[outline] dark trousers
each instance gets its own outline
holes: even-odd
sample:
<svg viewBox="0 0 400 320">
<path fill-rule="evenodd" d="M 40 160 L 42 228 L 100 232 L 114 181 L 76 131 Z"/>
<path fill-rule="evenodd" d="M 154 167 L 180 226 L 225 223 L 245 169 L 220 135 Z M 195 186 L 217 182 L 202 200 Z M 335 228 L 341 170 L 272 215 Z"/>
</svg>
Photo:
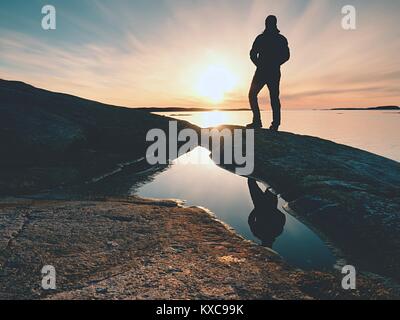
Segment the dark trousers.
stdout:
<svg viewBox="0 0 400 320">
<path fill-rule="evenodd" d="M 249 100 L 252 111 L 253 111 L 254 121 L 260 121 L 261 119 L 259 106 L 258 101 L 258 95 L 265 85 L 268 87 L 270 95 L 270 100 L 273 113 L 273 120 L 272 125 L 275 127 L 279 127 L 281 123 L 281 114 L 280 91 L 280 84 L 281 74 L 280 70 L 262 70 L 258 69 L 255 74 L 253 79 L 249 93 Z"/>
</svg>

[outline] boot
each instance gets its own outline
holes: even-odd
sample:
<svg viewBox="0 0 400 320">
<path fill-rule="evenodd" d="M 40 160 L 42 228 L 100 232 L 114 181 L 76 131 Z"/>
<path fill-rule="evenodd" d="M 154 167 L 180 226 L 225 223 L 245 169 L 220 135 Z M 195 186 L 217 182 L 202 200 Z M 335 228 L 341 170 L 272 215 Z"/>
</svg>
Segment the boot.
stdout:
<svg viewBox="0 0 400 320">
<path fill-rule="evenodd" d="M 279 126 L 277 126 L 273 124 L 272 124 L 269 129 L 270 131 L 274 132 L 278 132 L 279 128 Z"/>
<path fill-rule="evenodd" d="M 262 128 L 262 121 L 259 119 L 254 119 L 253 122 L 247 125 L 246 128 L 251 129 L 258 129 Z"/>
</svg>

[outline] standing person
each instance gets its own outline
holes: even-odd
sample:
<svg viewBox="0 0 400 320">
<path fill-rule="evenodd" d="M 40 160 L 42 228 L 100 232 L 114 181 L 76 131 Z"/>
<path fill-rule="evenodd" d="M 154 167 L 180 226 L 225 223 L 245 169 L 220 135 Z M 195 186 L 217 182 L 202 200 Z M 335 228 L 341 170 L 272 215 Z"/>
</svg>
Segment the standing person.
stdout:
<svg viewBox="0 0 400 320">
<path fill-rule="evenodd" d="M 266 28 L 264 32 L 256 38 L 250 53 L 250 58 L 257 68 L 251 86 L 249 94 L 249 100 L 253 115 L 253 122 L 246 127 L 255 129 L 263 127 L 258 102 L 258 95 L 266 84 L 270 93 L 270 100 L 273 113 L 273 121 L 270 127 L 271 131 L 278 131 L 281 121 L 280 85 L 281 73 L 280 67 L 290 59 L 290 52 L 287 39 L 281 34 L 277 26 L 277 17 L 271 15 L 266 18 L 265 24 Z"/>
</svg>

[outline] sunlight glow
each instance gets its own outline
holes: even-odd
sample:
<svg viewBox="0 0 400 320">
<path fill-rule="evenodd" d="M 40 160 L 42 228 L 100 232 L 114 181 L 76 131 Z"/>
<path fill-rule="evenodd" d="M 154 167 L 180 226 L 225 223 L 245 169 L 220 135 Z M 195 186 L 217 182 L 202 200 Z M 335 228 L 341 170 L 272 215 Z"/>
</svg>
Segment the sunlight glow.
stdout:
<svg viewBox="0 0 400 320">
<path fill-rule="evenodd" d="M 199 76 L 196 85 L 196 91 L 199 96 L 204 98 L 213 103 L 219 103 L 223 101 L 225 97 L 225 94 L 233 90 L 237 85 L 239 81 L 238 76 L 233 73 L 230 69 L 225 66 L 221 64 L 212 64 L 202 71 Z"/>
<path fill-rule="evenodd" d="M 283 109 L 351 107 L 366 107 L 384 105 L 397 105 L 400 98 L 399 88 L 400 76 L 398 61 L 400 46 L 398 39 L 398 16 L 400 1 L 387 0 L 377 1 L 370 0 L 360 1 L 359 10 L 368 23 L 360 23 L 356 32 L 344 31 L 341 25 L 340 1 L 318 0 L 246 0 L 158 1 L 156 6 L 153 1 L 84 1 L 81 10 L 76 10 L 75 0 L 61 1 L 73 23 L 67 23 L 54 42 L 30 27 L 38 23 L 36 6 L 38 1 L 0 1 L 0 13 L 14 19 L 2 19 L 0 23 L 0 73 L 2 79 L 19 80 L 51 91 L 62 92 L 114 105 L 133 107 L 193 107 L 227 109 L 248 107 L 248 91 L 256 68 L 249 58 L 249 52 L 255 38 L 263 31 L 266 14 L 277 14 L 279 28 L 288 39 L 292 54 L 290 61 L 282 67 L 281 93 Z M 269 104 L 268 93 L 265 88 L 259 99 L 264 111 Z M 24 14 L 19 13 L 23 2 Z"/>
<path fill-rule="evenodd" d="M 229 116 L 230 115 L 225 112 L 217 111 L 211 111 L 213 112 L 208 112 L 196 113 L 195 116 L 196 120 L 199 124 L 201 128 L 206 128 L 215 127 L 223 124 L 228 122 L 229 120 Z"/>
</svg>

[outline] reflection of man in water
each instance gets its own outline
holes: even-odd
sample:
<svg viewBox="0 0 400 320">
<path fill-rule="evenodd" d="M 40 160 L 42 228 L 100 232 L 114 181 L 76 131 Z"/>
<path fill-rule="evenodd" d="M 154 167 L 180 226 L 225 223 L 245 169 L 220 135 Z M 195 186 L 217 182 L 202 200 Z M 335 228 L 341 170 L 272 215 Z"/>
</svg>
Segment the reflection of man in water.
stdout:
<svg viewBox="0 0 400 320">
<path fill-rule="evenodd" d="M 262 241 L 262 245 L 266 247 L 272 248 L 274 242 L 278 236 L 280 236 L 283 231 L 284 226 L 286 222 L 286 218 L 284 214 L 277 209 L 278 201 L 277 197 L 267 190 L 263 192 L 254 179 L 248 178 L 248 184 L 252 200 L 254 204 L 255 208 L 250 214 L 248 221 L 251 230 L 255 237 L 256 237 Z"/>
</svg>

